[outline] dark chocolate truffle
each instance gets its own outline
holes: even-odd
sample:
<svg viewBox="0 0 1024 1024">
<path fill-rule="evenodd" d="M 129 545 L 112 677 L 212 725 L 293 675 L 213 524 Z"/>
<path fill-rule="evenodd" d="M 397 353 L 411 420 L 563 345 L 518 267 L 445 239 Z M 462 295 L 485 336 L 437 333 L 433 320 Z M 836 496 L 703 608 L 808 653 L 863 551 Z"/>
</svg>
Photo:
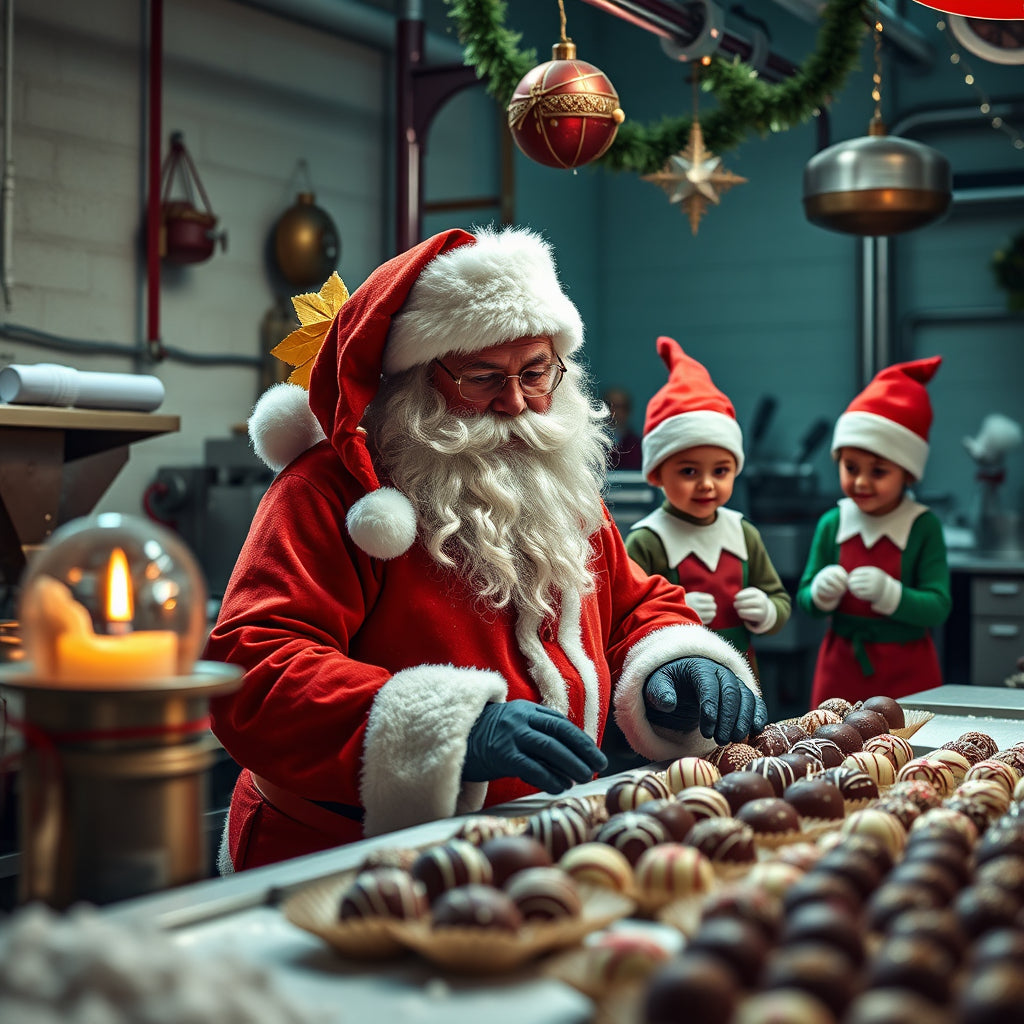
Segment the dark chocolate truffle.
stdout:
<svg viewBox="0 0 1024 1024">
<path fill-rule="evenodd" d="M 759 756 L 758 751 L 746 743 L 730 743 L 717 748 L 707 755 L 708 760 L 715 764 L 722 775 L 745 768 L 750 762 Z"/>
<path fill-rule="evenodd" d="M 1021 906 L 1020 902 L 1007 891 L 996 886 L 975 884 L 962 889 L 957 896 L 954 905 L 954 909 L 961 927 L 966 934 L 974 938 L 994 929 L 1013 926 L 1016 915 Z"/>
<path fill-rule="evenodd" d="M 964 956 L 966 947 L 966 940 L 959 927 L 955 914 L 945 906 L 907 911 L 897 916 L 891 923 L 887 934 L 891 939 L 900 936 L 908 936 L 931 942 L 941 948 L 955 965 L 960 963 Z"/>
<path fill-rule="evenodd" d="M 538 840 L 556 862 L 569 848 L 588 840 L 592 829 L 588 818 L 575 807 L 568 805 L 548 807 L 536 812 L 527 819 L 524 834 Z"/>
<path fill-rule="evenodd" d="M 762 976 L 762 988 L 768 990 L 783 988 L 795 988 L 808 992 L 827 1006 L 840 1019 L 857 990 L 857 979 L 846 956 L 827 946 L 815 943 L 798 943 L 778 949 L 765 966 Z"/>
<path fill-rule="evenodd" d="M 646 802 L 639 807 L 639 813 L 648 814 L 656 818 L 667 830 L 672 841 L 682 842 L 696 821 L 694 814 L 683 804 L 675 799 L 664 799 Z"/>
<path fill-rule="evenodd" d="M 756 925 L 735 917 L 722 916 L 703 921 L 687 945 L 687 952 L 702 952 L 719 958 L 734 972 L 743 986 L 749 989 L 755 989 L 769 951 L 769 944 L 763 933 Z"/>
<path fill-rule="evenodd" d="M 597 830 L 593 841 L 607 844 L 620 851 L 634 866 L 644 851 L 659 843 L 669 842 L 671 838 L 667 828 L 655 816 L 634 811 L 615 814 Z"/>
<path fill-rule="evenodd" d="M 773 795 L 780 797 L 787 786 L 791 784 L 797 777 L 793 766 L 777 755 L 776 757 L 759 757 L 749 763 L 746 770 L 763 775 L 772 785 L 774 791 Z"/>
<path fill-rule="evenodd" d="M 605 805 L 609 815 L 634 810 L 647 801 L 670 798 L 672 794 L 666 781 L 659 775 L 653 772 L 647 772 L 642 775 L 615 780 L 605 793 Z"/>
<path fill-rule="evenodd" d="M 450 889 L 439 896 L 432 906 L 432 926 L 436 929 L 467 927 L 513 933 L 517 932 L 522 923 L 521 914 L 508 894 L 489 885 L 469 884 Z"/>
<path fill-rule="evenodd" d="M 714 783 L 713 788 L 724 796 L 728 802 L 731 812 L 734 816 L 742 806 L 750 801 L 765 797 L 773 797 L 775 793 L 773 785 L 765 776 L 753 771 L 742 770 L 729 773 Z"/>
<path fill-rule="evenodd" d="M 845 801 L 838 787 L 827 779 L 816 777 L 810 777 L 797 780 L 784 790 L 783 799 L 792 806 L 803 818 L 833 820 L 842 819 L 845 814 Z"/>
<path fill-rule="evenodd" d="M 749 826 L 732 818 L 711 818 L 697 822 L 687 837 L 687 843 L 699 850 L 714 864 L 725 864 L 732 865 L 753 863 L 756 857 L 753 831 Z"/>
<path fill-rule="evenodd" d="M 794 807 L 779 797 L 767 797 L 751 801 L 743 805 L 735 815 L 736 819 L 749 825 L 757 836 L 775 836 L 800 831 L 800 818 Z"/>
<path fill-rule="evenodd" d="M 822 739 L 828 739 L 835 743 L 843 753 L 844 757 L 863 749 L 863 738 L 860 732 L 853 726 L 844 722 L 838 722 L 821 726 L 814 734 L 815 738 Z"/>
<path fill-rule="evenodd" d="M 899 935 L 887 939 L 872 959 L 866 971 L 865 983 L 867 988 L 899 988 L 911 990 L 941 1006 L 948 1002 L 951 992 L 951 981 L 954 965 L 949 956 L 938 946 L 913 936 Z"/>
<path fill-rule="evenodd" d="M 785 752 L 790 749 L 790 742 L 783 731 L 777 724 L 769 723 L 761 732 L 748 738 L 748 744 L 755 748 L 760 756 L 774 756 Z"/>
<path fill-rule="evenodd" d="M 810 733 L 797 722 L 784 722 L 778 724 L 783 733 L 789 741 L 791 745 L 795 743 L 810 737 Z"/>
<path fill-rule="evenodd" d="M 997 962 L 1009 962 L 1015 964 L 1019 970 L 1024 968 L 1024 931 L 1016 927 L 996 928 L 983 934 L 971 947 L 970 961 L 973 969 L 977 969 L 982 965 Z"/>
<path fill-rule="evenodd" d="M 728 1024 L 740 998 L 740 991 L 735 973 L 718 958 L 706 953 L 690 953 L 684 952 L 659 967 L 651 976 L 644 994 L 641 1019 L 646 1024 Z"/>
<path fill-rule="evenodd" d="M 878 695 L 866 699 L 862 704 L 862 708 L 881 713 L 885 717 L 888 727 L 887 731 L 894 729 L 904 728 L 906 723 L 905 714 L 902 707 L 894 698 L 884 695 Z"/>
<path fill-rule="evenodd" d="M 518 872 L 528 868 L 551 866 L 553 862 L 551 856 L 543 845 L 533 837 L 522 835 L 509 835 L 489 839 L 481 845 L 481 850 L 490 862 L 492 869 L 492 883 L 497 887 L 503 887 L 508 879 Z"/>
<path fill-rule="evenodd" d="M 937 894 L 939 903 L 946 904 L 953 899 L 961 887 L 956 875 L 941 863 L 922 860 L 908 860 L 896 865 L 887 877 L 886 884 L 901 883 L 929 888 Z"/>
<path fill-rule="evenodd" d="M 783 902 L 761 888 L 739 882 L 725 887 L 706 896 L 701 906 L 702 921 L 708 921 L 720 917 L 733 917 L 752 924 L 759 928 L 769 942 L 774 942 L 783 921 Z"/>
<path fill-rule="evenodd" d="M 563 871 L 554 867 L 535 867 L 517 872 L 506 884 L 505 889 L 525 921 L 553 921 L 579 917 L 583 906 L 580 894 L 573 880 Z"/>
<path fill-rule="evenodd" d="M 1024 976 L 1016 964 L 1005 962 L 987 964 L 967 978 L 958 1001 L 958 1024 L 1006 1024 L 1024 1019 Z"/>
<path fill-rule="evenodd" d="M 952 1024 L 951 1019 L 943 1008 L 939 1008 L 931 1001 L 909 990 L 898 988 L 877 988 L 861 992 L 852 1003 L 844 1020 L 844 1024 L 909 1024 Z"/>
<path fill-rule="evenodd" d="M 828 871 L 818 871 L 816 865 L 789 888 L 783 896 L 783 904 L 787 914 L 793 913 L 796 908 L 806 903 L 827 905 L 836 912 L 854 915 L 859 913 L 863 902 L 863 897 L 859 889 L 845 876 Z"/>
<path fill-rule="evenodd" d="M 837 914 L 833 908 L 826 904 L 803 903 L 787 916 L 781 932 L 780 942 L 783 946 L 801 942 L 820 943 L 835 949 L 847 956 L 852 966 L 859 967 L 865 957 L 863 929 L 859 921 L 851 915 Z"/>
<path fill-rule="evenodd" d="M 878 787 L 872 778 L 865 772 L 859 769 L 842 765 L 838 767 L 825 770 L 820 777 L 836 785 L 842 794 L 845 802 L 850 803 L 856 803 L 877 798 L 879 794 Z"/>
<path fill-rule="evenodd" d="M 826 710 L 842 718 L 853 709 L 853 704 L 844 698 L 834 697 L 822 701 L 818 706 L 819 709 Z"/>
<path fill-rule="evenodd" d="M 843 718 L 843 724 L 854 727 L 860 734 L 863 741 L 888 732 L 889 725 L 885 717 L 879 712 L 864 707 L 850 712 Z"/>
</svg>

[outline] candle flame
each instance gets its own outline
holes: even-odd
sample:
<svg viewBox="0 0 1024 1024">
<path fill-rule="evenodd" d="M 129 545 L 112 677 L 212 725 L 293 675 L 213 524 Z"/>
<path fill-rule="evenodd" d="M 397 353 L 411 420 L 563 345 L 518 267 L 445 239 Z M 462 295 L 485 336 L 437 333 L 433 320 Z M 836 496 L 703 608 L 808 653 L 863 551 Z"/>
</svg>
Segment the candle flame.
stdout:
<svg viewBox="0 0 1024 1024">
<path fill-rule="evenodd" d="M 127 557 L 122 549 L 116 547 L 111 554 L 108 567 L 107 588 L 107 623 L 130 623 L 134 615 L 133 598 L 129 578 Z"/>
</svg>

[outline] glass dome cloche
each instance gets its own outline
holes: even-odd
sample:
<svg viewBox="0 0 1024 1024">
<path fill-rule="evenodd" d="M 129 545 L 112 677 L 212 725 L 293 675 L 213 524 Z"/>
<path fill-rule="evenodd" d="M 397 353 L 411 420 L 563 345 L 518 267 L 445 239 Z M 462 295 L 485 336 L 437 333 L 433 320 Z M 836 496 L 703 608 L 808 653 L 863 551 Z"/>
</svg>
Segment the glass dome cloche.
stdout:
<svg viewBox="0 0 1024 1024">
<path fill-rule="evenodd" d="M 155 681 L 191 674 L 204 642 L 206 621 L 206 586 L 194 557 L 179 537 L 151 521 L 127 515 L 108 513 L 74 520 L 56 530 L 46 544 L 31 556 L 21 584 L 19 611 L 26 662 L 38 681 L 71 686 L 144 686 Z"/>
</svg>

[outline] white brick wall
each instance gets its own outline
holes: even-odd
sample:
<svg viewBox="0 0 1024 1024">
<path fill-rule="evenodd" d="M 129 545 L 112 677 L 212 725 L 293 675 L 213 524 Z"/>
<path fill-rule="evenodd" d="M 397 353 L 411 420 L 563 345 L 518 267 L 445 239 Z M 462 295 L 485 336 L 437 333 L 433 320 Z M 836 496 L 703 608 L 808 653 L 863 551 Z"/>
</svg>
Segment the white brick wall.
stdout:
<svg viewBox="0 0 1024 1024">
<path fill-rule="evenodd" d="M 227 0 L 170 0 L 164 13 L 163 154 L 172 131 L 181 130 L 229 246 L 202 264 L 162 269 L 161 332 L 165 345 L 210 354 L 260 355 L 260 321 L 275 299 L 264 256 L 274 222 L 295 199 L 297 160 L 307 160 L 318 201 L 337 223 L 342 238 L 341 274 L 353 288 L 390 252 L 391 239 L 384 236 L 390 202 L 386 156 L 390 64 L 386 55 Z M 140 342 L 145 324 L 144 196 L 146 145 L 144 109 L 145 4 L 129 0 L 34 0 L 16 5 L 14 67 L 15 238 L 11 262 L 15 281 L 7 322 L 68 337 L 132 345 Z M 161 377 L 168 393 L 160 412 L 181 416 L 182 432 L 133 445 L 130 460 L 97 509 L 139 513 L 141 495 L 160 465 L 200 464 L 205 438 L 223 438 L 245 420 L 258 392 L 258 371 L 241 366 L 203 367 L 170 360 L 144 369 Z M 132 372 L 133 359 L 62 352 L 0 338 L 0 363 L 53 361 L 85 369 Z"/>
</svg>

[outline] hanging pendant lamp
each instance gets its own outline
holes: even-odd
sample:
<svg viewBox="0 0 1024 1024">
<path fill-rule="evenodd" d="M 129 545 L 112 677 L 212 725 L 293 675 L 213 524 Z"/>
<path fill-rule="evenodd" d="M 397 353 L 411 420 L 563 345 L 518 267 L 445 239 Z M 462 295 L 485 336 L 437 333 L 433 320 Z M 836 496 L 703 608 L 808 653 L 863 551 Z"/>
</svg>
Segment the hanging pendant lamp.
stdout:
<svg viewBox="0 0 1024 1024">
<path fill-rule="evenodd" d="M 838 232 L 863 236 L 886 236 L 918 229 L 936 221 L 946 213 L 952 201 L 952 177 L 950 165 L 945 156 L 936 150 L 912 140 L 888 136 L 881 115 L 881 22 L 875 17 L 875 66 L 872 95 L 875 102 L 875 110 L 867 136 L 833 145 L 812 157 L 804 169 L 803 204 L 808 220 L 821 227 Z"/>
</svg>

